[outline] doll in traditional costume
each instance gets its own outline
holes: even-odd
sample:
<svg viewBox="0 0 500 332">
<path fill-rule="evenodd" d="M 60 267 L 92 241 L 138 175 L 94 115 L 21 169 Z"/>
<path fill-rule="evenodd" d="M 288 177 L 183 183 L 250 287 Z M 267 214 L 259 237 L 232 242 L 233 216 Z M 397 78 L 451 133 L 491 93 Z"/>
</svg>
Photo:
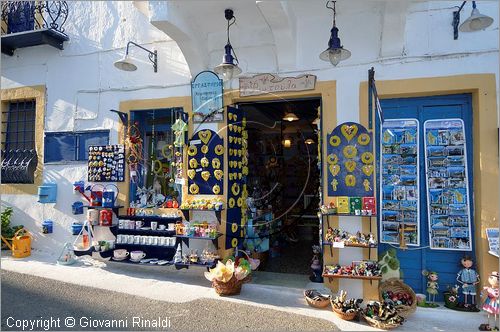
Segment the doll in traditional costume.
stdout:
<svg viewBox="0 0 500 332">
<path fill-rule="evenodd" d="M 499 301 L 499 273 L 495 271 L 490 274 L 488 279 L 489 287 L 483 287 L 482 295 L 484 300 L 482 309 L 487 312 L 488 322 L 487 324 L 482 324 L 479 326 L 479 330 L 484 331 L 498 330 L 497 321 L 500 310 Z M 490 316 L 493 315 L 495 324 L 494 328 L 490 327 Z"/>
<path fill-rule="evenodd" d="M 422 274 L 427 277 L 427 287 L 426 291 L 429 295 L 429 303 L 435 303 L 435 297 L 438 293 L 439 285 L 438 286 L 438 281 L 439 277 L 437 272 L 430 271 L 424 270 Z"/>
<path fill-rule="evenodd" d="M 470 307 L 475 308 L 476 286 L 480 281 L 480 278 L 478 273 L 472 268 L 473 264 L 473 260 L 470 256 L 466 255 L 461 260 L 461 264 L 463 268 L 458 272 L 456 280 L 462 285 L 462 292 L 464 295 L 464 307 L 468 308 Z M 469 304 L 467 299 L 469 294 L 471 298 L 471 303 Z"/>
</svg>

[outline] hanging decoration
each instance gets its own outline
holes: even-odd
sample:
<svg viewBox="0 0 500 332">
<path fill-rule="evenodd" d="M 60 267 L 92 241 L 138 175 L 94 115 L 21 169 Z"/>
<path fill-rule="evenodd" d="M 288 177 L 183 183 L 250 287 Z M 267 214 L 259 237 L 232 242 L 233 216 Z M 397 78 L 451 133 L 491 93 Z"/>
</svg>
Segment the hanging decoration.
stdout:
<svg viewBox="0 0 500 332">
<path fill-rule="evenodd" d="M 374 156 L 372 146 L 372 137 L 365 127 L 360 124 L 352 122 L 346 122 L 336 127 L 327 137 L 327 153 L 326 160 L 328 167 L 328 195 L 333 197 L 333 202 L 336 202 L 335 206 L 339 208 L 337 213 L 356 214 L 361 215 L 362 211 L 369 211 L 374 215 L 376 211 L 370 207 L 366 209 L 362 208 L 363 198 L 373 198 L 374 194 L 374 181 L 373 177 L 374 163 Z"/>
<path fill-rule="evenodd" d="M 188 188 L 189 194 L 194 195 L 200 194 L 205 195 L 223 195 L 223 176 L 224 172 L 222 162 L 223 158 L 218 152 L 221 146 L 223 149 L 223 140 L 218 134 L 211 130 L 207 129 L 198 131 L 189 142 L 188 153 Z"/>
<path fill-rule="evenodd" d="M 243 240 L 246 234 L 246 207 L 247 191 L 245 182 L 245 178 L 248 173 L 247 142 L 246 120 L 238 108 L 227 107 L 228 118 L 227 122 L 228 150 L 228 204 L 226 234 L 226 249 L 240 247 L 243 245 Z"/>
</svg>

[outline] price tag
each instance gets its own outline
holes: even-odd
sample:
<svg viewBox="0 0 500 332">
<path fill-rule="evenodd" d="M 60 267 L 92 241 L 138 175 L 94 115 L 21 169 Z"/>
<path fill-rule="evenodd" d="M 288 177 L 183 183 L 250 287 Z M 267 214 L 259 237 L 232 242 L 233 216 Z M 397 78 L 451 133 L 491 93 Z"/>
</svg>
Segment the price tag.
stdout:
<svg viewBox="0 0 500 332">
<path fill-rule="evenodd" d="M 337 248 L 344 248 L 344 242 L 333 242 L 332 245 L 332 247 Z"/>
</svg>

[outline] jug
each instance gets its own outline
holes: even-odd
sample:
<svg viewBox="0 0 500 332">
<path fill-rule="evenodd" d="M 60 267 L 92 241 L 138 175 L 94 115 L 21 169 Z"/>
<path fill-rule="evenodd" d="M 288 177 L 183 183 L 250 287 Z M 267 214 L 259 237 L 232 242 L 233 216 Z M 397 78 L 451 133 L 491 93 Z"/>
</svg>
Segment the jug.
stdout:
<svg viewBox="0 0 500 332">
<path fill-rule="evenodd" d="M 105 207 L 114 207 L 115 205 L 116 200 L 118 196 L 119 190 L 117 186 L 113 184 L 108 184 L 110 185 L 105 186 L 102 195 L 102 206 Z M 111 188 L 108 187 L 112 186 L 116 188 L 116 192 Z"/>
<path fill-rule="evenodd" d="M 99 222 L 99 211 L 95 209 L 90 209 L 89 207 L 89 210 L 87 212 L 87 218 L 88 222 L 92 225 L 97 225 Z"/>
<path fill-rule="evenodd" d="M 102 185 L 98 184 L 91 186 L 91 206 L 102 206 L 102 198 L 103 192 L 102 190 L 94 189 L 98 186 L 100 186 L 104 188 Z"/>
<path fill-rule="evenodd" d="M 7 239 L 1 236 L 2 241 L 12 250 L 12 256 L 15 258 L 22 258 L 27 257 L 31 255 L 31 240 L 32 236 L 26 229 L 22 228 L 17 231 L 14 235 L 12 239 L 12 244 L 9 243 Z M 24 231 L 23 235 L 19 235 L 20 231 Z"/>
<path fill-rule="evenodd" d="M 100 225 L 103 226 L 112 226 L 113 213 L 111 210 L 107 210 L 105 209 L 100 211 Z"/>
</svg>

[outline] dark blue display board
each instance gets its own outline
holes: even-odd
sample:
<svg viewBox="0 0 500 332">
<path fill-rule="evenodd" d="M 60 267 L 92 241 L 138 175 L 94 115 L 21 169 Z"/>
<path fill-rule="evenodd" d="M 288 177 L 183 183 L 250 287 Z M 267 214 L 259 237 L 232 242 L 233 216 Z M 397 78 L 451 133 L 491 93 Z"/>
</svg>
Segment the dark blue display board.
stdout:
<svg viewBox="0 0 500 332">
<path fill-rule="evenodd" d="M 336 127 L 327 137 L 327 153 L 326 158 L 328 171 L 328 196 L 374 197 L 374 160 L 372 136 L 365 127 L 360 124 L 352 122 L 346 122 Z"/>
<path fill-rule="evenodd" d="M 223 140 L 216 132 L 207 129 L 198 131 L 189 142 L 188 149 L 188 190 L 191 195 L 195 195 L 199 194 L 206 195 L 223 195 L 224 159 L 224 144 Z M 206 178 L 203 176 L 209 176 Z"/>
<path fill-rule="evenodd" d="M 226 249 L 235 248 L 242 248 L 243 242 L 246 232 L 245 225 L 245 221 L 242 217 L 245 212 L 245 198 L 243 194 L 245 185 L 245 176 L 243 170 L 247 163 L 244 157 L 246 154 L 246 147 L 244 134 L 245 130 L 245 122 L 243 119 L 242 111 L 236 108 L 227 107 L 227 126 L 228 146 L 227 150 L 228 160 L 228 189 L 227 200 L 226 237 Z"/>
</svg>

